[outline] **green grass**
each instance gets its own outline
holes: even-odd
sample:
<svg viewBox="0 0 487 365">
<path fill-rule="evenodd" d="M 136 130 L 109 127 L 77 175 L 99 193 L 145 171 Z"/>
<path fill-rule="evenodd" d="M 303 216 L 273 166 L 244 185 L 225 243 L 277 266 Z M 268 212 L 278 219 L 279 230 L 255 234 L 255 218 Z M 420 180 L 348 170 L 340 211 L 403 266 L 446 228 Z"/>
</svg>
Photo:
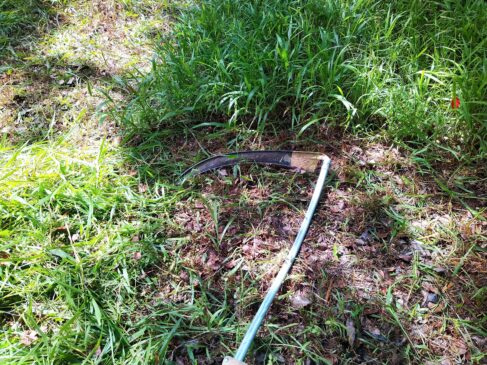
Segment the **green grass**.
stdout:
<svg viewBox="0 0 487 365">
<path fill-rule="evenodd" d="M 16 39 L 23 36 L 32 31 L 37 31 L 42 28 L 48 20 L 51 8 L 54 4 L 62 2 L 62 0 L 0 0 L 0 51 L 2 51 Z"/>
<path fill-rule="evenodd" d="M 170 35 L 157 50 L 157 58 L 150 73 L 140 82 L 131 104 L 121 118 L 126 124 L 139 128 L 163 126 L 179 121 L 195 126 L 231 127 L 238 124 L 261 130 L 272 128 L 290 128 L 302 132 L 315 125 L 338 125 L 350 128 L 359 133 L 366 131 L 384 132 L 393 139 L 412 146 L 436 145 L 459 154 L 484 157 L 487 150 L 487 103 L 487 40 L 487 9 L 483 1 L 398 1 L 390 3 L 365 0 L 335 1 L 262 1 L 210 0 L 196 3 L 191 9 L 182 12 Z M 460 108 L 451 110 L 451 99 L 460 98 Z"/>
<path fill-rule="evenodd" d="M 0 343 L 0 362 L 12 364 L 103 363 L 132 364 L 158 363 L 167 357 L 167 347 L 173 338 L 199 338 L 212 329 L 218 333 L 234 333 L 236 329 L 226 299 L 214 297 L 208 283 L 202 283 L 191 303 L 168 302 L 167 296 L 195 295 L 175 280 L 184 268 L 174 255 L 186 241 L 184 237 L 168 239 L 166 233 L 173 223 L 170 215 L 175 203 L 185 196 L 170 184 L 162 183 L 150 186 L 146 192 L 141 186 L 144 182 L 123 168 L 123 155 L 103 141 L 95 148 L 76 149 L 63 139 L 16 148 L 0 145 L 1 176 L 0 181 L 0 252 L 0 275 L 2 279 L 0 320 L 4 329 Z M 21 342 L 29 328 L 37 333 L 32 345 Z M 162 285 L 172 285 L 176 293 L 160 292 Z M 190 272 L 191 281 L 199 282 L 199 274 Z M 195 343 L 188 347 L 188 353 L 201 346 Z M 158 279 L 160 275 L 165 278 L 162 283 Z"/>
<path fill-rule="evenodd" d="M 61 141 L 24 147 L 13 152 L 7 147 L 2 147 L 0 154 L 2 167 L 0 210 L 2 226 L 1 245 L 4 264 L 1 268 L 2 282 L 2 322 L 11 324 L 7 335 L 16 336 L 23 331 L 12 324 L 21 321 L 37 331 L 40 340 L 32 350 L 17 341 L 2 342 L 0 357 L 12 363 L 53 363 L 79 361 L 92 361 L 101 337 L 107 336 L 111 339 L 102 345 L 102 350 L 107 352 L 118 351 L 130 342 L 121 321 L 138 301 L 132 286 L 146 284 L 137 280 L 144 268 L 151 264 L 151 245 L 147 245 L 147 236 L 136 244 L 131 241 L 132 235 L 141 235 L 144 228 L 139 219 L 129 218 L 134 207 L 143 217 L 149 210 L 140 206 L 141 198 L 129 188 L 135 183 L 131 177 L 118 175 L 119 161 L 103 142 L 97 150 L 78 150 L 75 155 L 71 147 Z M 138 263 L 132 259 L 133 251 L 140 251 L 143 256 Z M 165 214 L 165 207 L 158 204 L 158 213 Z"/>
<path fill-rule="evenodd" d="M 480 2 L 396 2 L 391 5 L 366 1 L 344 2 L 165 2 L 153 1 L 0 1 L 1 10 L 17 8 L 15 22 L 0 30 L 8 35 L 8 69 L 0 71 L 0 107 L 0 364 L 181 364 L 220 363 L 224 355 L 233 354 L 300 224 L 316 176 L 256 167 L 205 175 L 182 187 L 174 184 L 179 172 L 212 153 L 241 149 L 297 149 L 327 151 L 333 158 L 332 178 L 327 186 L 326 204 L 321 204 L 299 258 L 258 335 L 246 361 L 250 364 L 362 363 L 366 361 L 406 363 L 485 362 L 486 313 L 485 286 L 485 168 L 468 165 L 473 157 L 482 162 L 485 112 L 485 13 Z M 130 65 L 145 65 L 150 38 L 157 44 L 157 57 L 148 75 L 124 73 Z M 427 308 L 422 304 L 425 287 L 438 289 L 439 307 Z M 299 310 L 291 304 L 294 294 L 306 291 L 312 304 Z M 391 139 L 413 148 L 411 155 L 390 145 Z M 413 240 L 419 240 L 422 248 L 405 261 Z M 455 94 L 461 98 L 461 109 L 452 111 L 449 102 Z M 100 95 L 99 88 L 117 107 L 107 110 Z M 354 243 L 365 231 L 371 240 L 365 245 Z M 172 28 L 160 44 L 160 29 Z M 112 63 L 113 80 L 102 71 Z M 356 139 L 345 130 L 367 135 Z M 112 116 L 127 123 L 115 126 Z"/>
</svg>

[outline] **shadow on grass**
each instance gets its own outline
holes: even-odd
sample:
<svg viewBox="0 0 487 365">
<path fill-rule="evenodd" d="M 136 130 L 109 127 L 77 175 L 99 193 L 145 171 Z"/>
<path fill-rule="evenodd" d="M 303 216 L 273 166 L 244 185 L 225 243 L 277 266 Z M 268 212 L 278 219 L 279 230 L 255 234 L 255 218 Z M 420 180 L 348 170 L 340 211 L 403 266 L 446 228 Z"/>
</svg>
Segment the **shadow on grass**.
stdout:
<svg viewBox="0 0 487 365">
<path fill-rule="evenodd" d="M 0 79 L 2 83 L 2 94 L 0 94 L 0 133 L 4 133 L 9 137 L 16 136 L 15 142 L 23 143 L 40 139 L 37 135 L 42 131 L 46 131 L 50 124 L 39 123 L 39 118 L 33 114 L 33 107 L 44 99 L 47 91 L 46 80 L 50 76 L 44 71 L 45 66 L 33 64 L 28 60 L 33 56 L 33 51 L 46 34 L 59 26 L 60 22 L 57 9 L 52 2 L 35 0 L 7 0 L 0 3 Z"/>
<path fill-rule="evenodd" d="M 10 75 L 4 77 L 7 81 L 5 87 L 7 91 L 3 105 L 0 104 L 0 112 L 3 108 L 4 119 L 3 132 L 7 134 L 12 144 L 33 143 L 44 140 L 56 133 L 66 133 L 78 122 L 82 122 L 86 114 L 89 118 L 94 114 L 97 106 L 102 100 L 97 90 L 92 92 L 89 89 L 94 80 L 108 84 L 113 77 L 95 65 L 85 62 L 69 64 L 47 56 L 41 62 L 31 63 L 27 65 L 17 64 Z M 46 64 L 54 65 L 46 67 Z"/>
<path fill-rule="evenodd" d="M 77 33 L 75 27 L 80 25 L 72 22 L 83 23 L 89 16 L 90 4 L 81 2 L 79 8 L 71 9 L 77 13 L 65 13 L 69 2 L 56 2 L 23 0 L 16 2 L 10 0 L 2 3 L 2 11 L 12 15 L 13 19 L 9 28 L 3 30 L 5 37 L 0 49 L 0 80 L 2 84 L 2 93 L 0 93 L 0 131 L 12 145 L 37 142 L 44 140 L 56 132 L 65 133 L 78 124 L 90 129 L 98 118 L 96 107 L 104 100 L 99 89 L 115 88 L 113 81 L 114 74 L 109 67 L 98 64 L 97 59 L 103 57 L 102 51 L 84 50 L 85 44 L 78 44 L 66 50 L 62 49 L 67 41 L 78 42 L 78 37 L 87 29 L 96 33 L 96 29 L 86 28 Z M 51 44 L 51 40 L 56 41 L 57 31 L 68 33 L 68 39 L 62 39 L 57 43 Z M 86 58 L 86 52 L 94 57 L 94 60 Z"/>
<path fill-rule="evenodd" d="M 33 37 L 38 38 L 50 31 L 56 25 L 57 15 L 54 5 L 51 1 L 35 0 L 4 0 L 0 5 L 0 57 L 4 57 L 11 53 L 15 53 L 16 50 L 22 50 L 26 41 L 31 41 Z"/>
</svg>

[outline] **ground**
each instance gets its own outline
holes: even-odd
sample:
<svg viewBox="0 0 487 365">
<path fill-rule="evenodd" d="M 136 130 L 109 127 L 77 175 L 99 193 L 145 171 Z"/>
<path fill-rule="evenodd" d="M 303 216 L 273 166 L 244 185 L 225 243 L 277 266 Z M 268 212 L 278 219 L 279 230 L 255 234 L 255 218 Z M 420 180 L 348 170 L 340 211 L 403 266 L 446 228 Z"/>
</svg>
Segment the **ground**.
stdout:
<svg viewBox="0 0 487 365">
<path fill-rule="evenodd" d="M 170 21 L 162 6 L 149 1 L 130 6 L 114 1 L 82 1 L 66 5 L 61 9 L 43 4 L 39 11 L 43 11 L 45 19 L 43 25 L 24 33 L 22 38 L 17 41 L 15 47 L 3 51 L 2 82 L 0 104 L 1 132 L 17 143 L 45 138 L 47 131 L 78 134 L 79 138 L 103 131 L 102 135 L 115 133 L 109 129 L 103 130 L 104 125 L 99 125 L 99 106 L 108 99 L 102 94 L 110 90 L 110 97 L 116 100 L 121 98 L 121 86 L 116 83 L 121 77 L 146 71 L 150 66 L 152 49 L 150 40 L 153 35 L 164 31 Z M 90 144 L 90 136 L 85 142 Z"/>
<path fill-rule="evenodd" d="M 248 146 L 248 148 L 299 149 L 325 152 L 331 157 L 334 175 L 289 280 L 270 313 L 267 327 L 261 333 L 271 339 L 268 351 L 278 351 L 285 364 L 299 357 L 300 348 L 288 347 L 289 338 L 308 349 L 319 364 L 321 356 L 333 363 L 341 363 L 346 358 L 354 363 L 394 363 L 415 362 L 415 358 L 437 358 L 432 363 L 464 363 L 472 361 L 469 344 L 484 349 L 483 329 L 462 331 L 458 323 L 482 323 L 484 277 L 482 268 L 485 257 L 481 251 L 474 252 L 472 246 L 485 247 L 485 224 L 459 203 L 452 201 L 431 178 L 422 176 L 409 157 L 396 148 L 376 141 L 366 141 L 334 136 L 322 130 L 309 141 L 292 143 L 294 136 L 286 134 Z M 244 283 L 234 305 L 245 308 L 238 316 L 249 321 L 276 273 L 299 226 L 312 191 L 314 176 L 271 171 L 255 168 L 233 176 L 231 171 L 222 171 L 214 178 L 204 177 L 193 189 L 202 192 L 202 196 L 179 204 L 175 219 L 184 229 L 176 234 L 199 244 L 180 247 L 183 265 L 218 287 L 230 282 Z M 165 294 L 173 300 L 189 301 L 190 289 L 185 298 L 183 289 L 171 293 L 169 282 Z M 199 143 L 210 147 L 212 137 Z M 403 350 L 411 356 L 405 359 L 398 352 Z M 181 281 L 191 284 L 186 275 L 181 275 Z M 199 145 L 189 143 L 195 154 Z M 473 199 L 472 203 L 483 205 L 482 200 Z"/>
<path fill-rule="evenodd" d="M 141 3 L 82 1 L 56 5 L 46 11 L 48 20 L 2 54 L 0 97 L 0 215 L 1 335 L 0 360 L 5 363 L 134 363 L 216 364 L 235 349 L 284 258 L 303 217 L 316 175 L 252 166 L 224 170 L 201 176 L 181 187 L 174 184 L 178 173 L 206 156 L 241 149 L 284 149 L 318 151 L 330 155 L 333 167 L 326 190 L 296 264 L 271 309 L 248 358 L 248 364 L 401 363 L 443 364 L 482 363 L 487 352 L 486 331 L 486 166 L 459 165 L 450 154 L 431 166 L 420 153 L 411 153 L 380 136 L 354 137 L 339 128 L 324 125 L 301 136 L 286 130 L 261 135 L 251 131 L 191 130 L 165 130 L 126 134 L 106 110 L 130 102 L 134 79 L 150 67 L 151 50 L 170 28 L 174 9 L 170 4 L 145 1 Z"/>
</svg>

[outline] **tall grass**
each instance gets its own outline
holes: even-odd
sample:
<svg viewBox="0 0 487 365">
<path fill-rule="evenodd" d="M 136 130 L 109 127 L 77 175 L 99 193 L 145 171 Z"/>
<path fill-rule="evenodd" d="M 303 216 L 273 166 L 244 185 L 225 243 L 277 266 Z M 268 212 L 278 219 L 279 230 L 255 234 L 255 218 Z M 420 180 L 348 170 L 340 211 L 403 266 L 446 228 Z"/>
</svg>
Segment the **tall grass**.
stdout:
<svg viewBox="0 0 487 365">
<path fill-rule="evenodd" d="M 408 143 L 421 144 L 434 143 L 458 151 L 485 154 L 487 131 L 487 8 L 484 1 L 472 0 L 375 2 L 370 0 L 324 1 L 270 0 L 264 1 L 207 0 L 182 13 L 170 36 L 157 49 L 157 58 L 150 73 L 141 81 L 132 103 L 122 117 L 125 122 L 136 127 L 154 127 L 183 120 L 194 125 L 234 126 L 240 124 L 263 130 L 270 124 L 303 132 L 315 124 L 333 124 L 352 128 L 356 131 L 385 130 L 389 136 Z M 450 103 L 458 97 L 460 101 L 460 108 L 452 108 Z"/>
</svg>

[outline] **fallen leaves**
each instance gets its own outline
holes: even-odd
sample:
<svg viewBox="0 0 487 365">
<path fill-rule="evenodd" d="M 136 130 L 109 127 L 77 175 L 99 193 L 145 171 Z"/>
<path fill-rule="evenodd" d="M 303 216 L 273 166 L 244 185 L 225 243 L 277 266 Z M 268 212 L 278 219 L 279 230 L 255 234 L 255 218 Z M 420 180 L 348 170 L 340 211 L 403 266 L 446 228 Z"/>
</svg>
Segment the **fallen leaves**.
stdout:
<svg viewBox="0 0 487 365">
<path fill-rule="evenodd" d="M 310 294 L 311 293 L 302 291 L 298 291 L 290 298 L 290 302 L 293 308 L 297 309 L 301 309 L 311 304 Z"/>
<path fill-rule="evenodd" d="M 312 299 L 326 303 L 323 307 L 337 308 L 337 298 L 342 298 L 346 304 L 344 311 L 336 315 L 340 324 L 340 350 L 352 345 L 357 353 L 368 346 L 362 344 L 363 337 L 385 352 L 373 354 L 375 360 L 388 358 L 391 363 L 403 363 L 400 354 L 396 362 L 393 352 L 407 341 L 396 324 L 385 323 L 384 318 L 390 318 L 383 301 L 390 295 L 390 308 L 394 310 L 401 325 L 411 338 L 413 345 L 424 344 L 424 351 L 431 351 L 429 341 L 435 336 L 447 334 L 455 338 L 462 335 L 454 333 L 453 326 L 438 319 L 458 309 L 452 307 L 451 293 L 444 288 L 451 272 L 452 259 L 443 259 L 451 248 L 437 239 L 446 237 L 448 229 L 459 228 L 458 214 L 454 214 L 439 203 L 435 210 L 428 206 L 428 211 L 418 204 L 415 194 L 421 194 L 425 202 L 433 194 L 427 185 L 416 184 L 414 171 L 405 171 L 403 162 L 393 162 L 397 150 L 364 149 L 355 151 L 355 157 L 363 162 L 339 183 L 340 189 L 329 188 L 325 202 L 318 211 L 286 289 L 286 293 L 291 293 L 283 307 L 288 310 L 285 315 L 278 313 L 283 323 L 302 320 L 302 313 L 319 312 Z M 225 236 L 225 242 L 218 246 L 211 239 L 215 234 L 214 224 L 210 217 L 205 200 L 192 198 L 176 212 L 175 221 L 183 228 L 177 234 L 198 243 L 198 248 L 186 248 L 184 265 L 205 279 L 212 278 L 215 284 L 222 279 L 233 284 L 247 283 L 244 274 L 254 279 L 258 295 L 263 296 L 279 265 L 278 254 L 285 253 L 302 219 L 297 212 L 275 202 L 269 203 L 275 186 L 242 182 L 236 178 L 234 185 L 204 184 L 207 200 L 216 199 L 224 211 L 220 211 L 219 235 L 230 217 L 236 217 Z M 478 221 L 468 215 L 462 222 L 461 238 L 475 239 L 481 232 Z M 372 171 L 367 187 L 375 187 L 377 191 L 365 191 L 359 185 L 359 180 L 351 175 L 353 171 L 367 174 Z M 253 315 L 252 309 L 244 309 L 234 304 L 240 316 L 249 320 Z M 306 198 L 306 190 L 299 187 L 290 201 L 301 203 L 301 196 Z M 351 317 L 351 302 L 364 306 L 364 310 L 357 316 Z M 475 263 L 477 272 L 484 270 L 473 254 L 468 257 L 468 265 Z M 327 336 L 326 351 L 338 349 Z M 461 355 L 466 353 L 461 343 L 453 346 Z M 351 163 L 342 159 L 334 166 L 344 166 Z M 399 226 L 400 218 L 404 217 L 406 229 Z M 434 346 L 449 346 L 440 339 Z M 342 171 L 336 171 L 339 179 L 347 174 Z M 188 283 L 187 273 L 178 278 Z M 363 358 L 372 357 L 369 347 Z M 392 211 L 397 214 L 392 218 L 386 215 Z M 448 359 L 452 352 L 444 350 Z M 309 285 L 302 291 L 303 283 Z M 323 318 L 328 318 L 324 308 Z M 319 322 L 321 313 L 316 313 Z M 240 197 L 237 207 L 236 197 Z"/>
<path fill-rule="evenodd" d="M 214 250 L 210 250 L 208 256 L 208 258 L 206 262 L 206 265 L 210 268 L 215 271 L 219 269 L 220 267 L 220 259 L 219 257 Z"/>
<path fill-rule="evenodd" d="M 27 330 L 23 332 L 22 332 L 20 336 L 20 341 L 23 345 L 28 346 L 32 345 L 32 344 L 38 340 L 37 332 L 34 330 Z"/>
<path fill-rule="evenodd" d="M 139 184 L 138 185 L 138 189 L 139 193 L 142 193 L 140 194 L 147 192 L 148 188 L 148 185 L 146 184 L 141 183 Z"/>
<path fill-rule="evenodd" d="M 468 350 L 467 346 L 464 341 L 460 338 L 445 334 L 440 336 L 430 337 L 430 343 L 431 347 L 434 352 L 439 355 L 449 355 L 455 357 L 459 357 L 466 354 Z"/>
<path fill-rule="evenodd" d="M 354 348 L 354 345 L 356 337 L 356 330 L 354 322 L 352 318 L 348 318 L 346 321 L 346 325 L 347 337 L 350 347 Z"/>
</svg>

